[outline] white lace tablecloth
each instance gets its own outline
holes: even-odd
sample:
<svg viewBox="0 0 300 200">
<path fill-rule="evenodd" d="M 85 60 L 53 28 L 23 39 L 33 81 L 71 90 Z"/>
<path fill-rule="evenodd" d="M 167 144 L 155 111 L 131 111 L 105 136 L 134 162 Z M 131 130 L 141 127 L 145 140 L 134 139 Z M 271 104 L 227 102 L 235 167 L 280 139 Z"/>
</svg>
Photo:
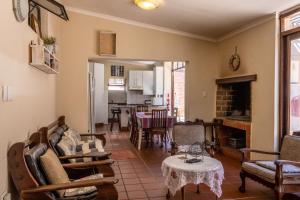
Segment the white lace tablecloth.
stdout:
<svg viewBox="0 0 300 200">
<path fill-rule="evenodd" d="M 204 183 L 209 187 L 213 193 L 215 193 L 218 198 L 222 196 L 222 191 L 221 186 L 224 179 L 224 170 L 221 162 L 213 158 L 204 156 L 204 161 L 198 163 L 190 164 L 186 163 L 178 157 L 184 157 L 184 155 L 176 155 L 167 158 L 163 161 L 161 169 L 165 178 L 165 184 L 169 189 L 173 197 L 176 193 L 176 192 L 189 183 L 198 184 Z M 192 158 L 189 155 L 188 158 Z"/>
</svg>

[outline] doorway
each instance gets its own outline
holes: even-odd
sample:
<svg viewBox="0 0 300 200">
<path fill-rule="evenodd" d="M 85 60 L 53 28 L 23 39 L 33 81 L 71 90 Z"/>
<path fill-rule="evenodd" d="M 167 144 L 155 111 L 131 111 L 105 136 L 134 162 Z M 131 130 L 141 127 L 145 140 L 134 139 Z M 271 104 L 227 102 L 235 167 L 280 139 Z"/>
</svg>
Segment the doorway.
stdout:
<svg viewBox="0 0 300 200">
<path fill-rule="evenodd" d="M 89 98 L 89 117 L 90 129 L 92 133 L 96 133 L 96 125 L 99 124 L 106 124 L 108 123 L 107 118 L 108 112 L 107 114 L 108 109 L 107 106 L 108 104 L 107 91 L 105 88 L 105 68 L 104 64 L 90 62 L 89 65 Z"/>
</svg>

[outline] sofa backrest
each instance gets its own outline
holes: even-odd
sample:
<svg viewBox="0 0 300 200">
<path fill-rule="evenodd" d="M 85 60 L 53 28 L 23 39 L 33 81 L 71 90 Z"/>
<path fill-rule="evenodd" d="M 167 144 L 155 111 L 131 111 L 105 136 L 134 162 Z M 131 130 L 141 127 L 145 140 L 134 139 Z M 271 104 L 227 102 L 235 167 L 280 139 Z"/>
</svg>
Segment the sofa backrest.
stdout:
<svg viewBox="0 0 300 200">
<path fill-rule="evenodd" d="M 300 137 L 298 136 L 292 136 L 288 135 L 284 137 L 283 142 L 281 149 L 280 155 L 280 159 L 285 160 L 297 161 L 300 162 Z"/>
</svg>

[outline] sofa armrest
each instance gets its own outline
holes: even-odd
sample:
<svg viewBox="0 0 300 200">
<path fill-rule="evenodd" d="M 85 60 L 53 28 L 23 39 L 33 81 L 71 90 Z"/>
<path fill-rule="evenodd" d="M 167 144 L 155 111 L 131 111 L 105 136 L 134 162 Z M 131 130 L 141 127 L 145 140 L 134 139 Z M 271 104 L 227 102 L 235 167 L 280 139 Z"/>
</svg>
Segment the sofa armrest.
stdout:
<svg viewBox="0 0 300 200">
<path fill-rule="evenodd" d="M 27 194 L 40 193 L 45 192 L 49 192 L 58 190 L 76 188 L 93 186 L 110 185 L 118 183 L 119 180 L 114 178 L 100 178 L 102 179 L 87 180 L 77 181 L 66 183 L 57 184 L 49 185 L 39 186 L 35 188 L 22 190 L 21 192 L 21 196 L 23 196 Z"/>
<path fill-rule="evenodd" d="M 241 163 L 242 162 L 246 161 L 246 156 L 244 155 L 247 155 L 249 153 L 256 153 L 260 154 L 275 155 L 280 155 L 280 152 L 272 152 L 259 150 L 246 148 L 241 148 L 243 149 L 240 149 L 241 154 L 242 152 L 242 159 Z"/>
<path fill-rule="evenodd" d="M 90 152 L 92 153 L 82 154 L 70 155 L 64 156 L 60 156 L 59 159 L 62 160 L 72 159 L 79 158 L 89 158 L 87 157 L 92 158 L 109 158 L 107 157 L 111 155 L 111 153 L 109 152 Z"/>
<path fill-rule="evenodd" d="M 114 163 L 114 160 L 108 159 L 107 160 L 101 161 L 94 161 L 86 162 L 72 163 L 62 164 L 64 168 L 68 169 L 81 168 L 92 167 L 96 167 L 102 165 L 110 165 Z"/>
<path fill-rule="evenodd" d="M 274 161 L 274 162 L 276 166 L 275 183 L 277 187 L 282 187 L 283 183 L 283 165 L 287 164 L 292 165 L 299 167 L 300 167 L 300 162 L 284 160 L 278 160 Z M 290 175 L 290 178 L 297 177 L 299 178 L 300 176 L 299 174 L 294 174 L 296 175 Z"/>
</svg>

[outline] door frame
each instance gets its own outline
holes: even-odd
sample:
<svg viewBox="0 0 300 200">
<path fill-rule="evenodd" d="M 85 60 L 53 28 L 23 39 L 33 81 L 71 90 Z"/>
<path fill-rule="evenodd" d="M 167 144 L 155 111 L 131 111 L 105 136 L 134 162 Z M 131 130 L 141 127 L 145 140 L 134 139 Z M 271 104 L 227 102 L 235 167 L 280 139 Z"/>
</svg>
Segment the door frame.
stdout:
<svg viewBox="0 0 300 200">
<path fill-rule="evenodd" d="M 291 54 L 291 50 L 290 46 L 291 42 L 292 41 L 298 38 L 300 38 L 300 30 L 295 32 L 293 31 L 285 32 L 281 33 L 281 49 L 280 47 L 281 55 L 280 80 L 280 99 L 279 103 L 280 109 L 279 107 L 280 113 L 279 119 L 280 141 L 280 146 L 281 146 L 284 136 L 290 133 L 290 80 Z"/>
</svg>

